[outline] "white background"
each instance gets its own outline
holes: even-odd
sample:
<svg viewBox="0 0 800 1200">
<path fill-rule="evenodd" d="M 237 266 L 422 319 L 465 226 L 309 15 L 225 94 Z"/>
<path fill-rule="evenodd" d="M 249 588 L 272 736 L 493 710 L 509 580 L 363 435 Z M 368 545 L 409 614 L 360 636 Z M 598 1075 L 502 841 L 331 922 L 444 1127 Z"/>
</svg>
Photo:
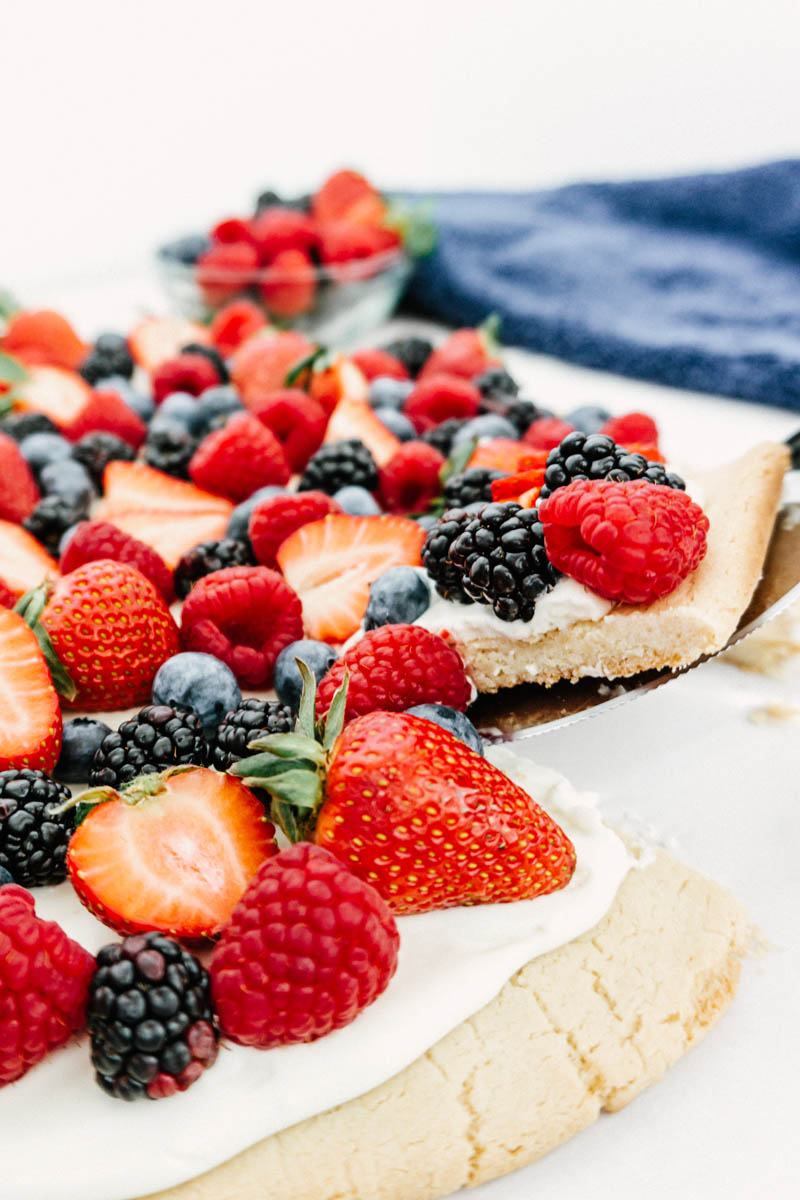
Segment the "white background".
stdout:
<svg viewBox="0 0 800 1200">
<path fill-rule="evenodd" d="M 55 284 L 133 265 L 164 235 L 207 224 L 215 215 L 247 205 L 262 186 L 306 190 L 331 168 L 353 163 L 387 187 L 519 186 L 728 166 L 790 155 L 800 151 L 800 7 L 795 0 L 355 0 L 223 0 L 138 0 L 137 4 L 89 0 L 7 0 L 0 8 L 0 280 L 41 302 Z"/>
<path fill-rule="evenodd" d="M 159 239 L 247 205 L 261 186 L 303 190 L 342 163 L 360 166 L 386 187 L 537 186 L 583 178 L 622 177 L 737 165 L 800 153 L 800 7 L 795 0 L 672 0 L 575 0 L 484 2 L 432 0 L 397 3 L 200 3 L 145 0 L 139 3 L 5 3 L 0 22 L 0 282 L 31 302 L 65 301 L 89 333 L 150 296 L 140 281 L 144 257 Z M 746 969 L 740 997 L 719 1029 L 653 1090 L 527 1171 L 479 1190 L 480 1200 L 640 1200 L 749 1200 L 759 1194 L 787 1200 L 800 1194 L 796 1076 L 800 980 L 795 923 L 798 911 L 797 725 L 753 726 L 746 717 L 754 706 L 779 697 L 798 702 L 800 676 L 779 684 L 712 664 L 630 707 L 537 739 L 526 748 L 585 787 L 601 789 L 610 814 L 633 813 L 677 840 L 686 859 L 736 890 L 779 949 Z M 707 401 L 538 360 L 527 361 L 531 393 L 557 408 L 594 399 L 616 409 L 649 407 L 666 428 L 672 445 L 692 443 L 702 459 L 791 431 L 793 418 L 740 404 Z"/>
</svg>

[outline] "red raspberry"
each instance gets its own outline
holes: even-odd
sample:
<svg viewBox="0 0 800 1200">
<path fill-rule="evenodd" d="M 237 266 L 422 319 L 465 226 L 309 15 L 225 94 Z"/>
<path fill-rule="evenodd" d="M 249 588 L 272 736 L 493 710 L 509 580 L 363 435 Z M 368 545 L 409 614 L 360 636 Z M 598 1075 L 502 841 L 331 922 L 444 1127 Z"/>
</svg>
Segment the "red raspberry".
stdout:
<svg viewBox="0 0 800 1200">
<path fill-rule="evenodd" d="M 557 447 L 566 436 L 573 431 L 574 427 L 565 421 L 554 417 L 550 418 L 540 418 L 532 422 L 522 439 L 523 443 L 538 449 L 548 451 Z"/>
<path fill-rule="evenodd" d="M 367 633 L 332 666 L 321 682 L 317 694 L 317 713 L 322 716 L 329 707 L 334 693 L 343 681 L 345 670 L 350 674 L 346 714 L 348 720 L 372 711 L 402 711 L 419 704 L 436 702 L 465 712 L 471 697 L 471 687 L 459 655 L 444 639 L 420 626 L 398 624 L 382 626 Z"/>
<path fill-rule="evenodd" d="M 655 422 L 649 415 L 639 412 L 632 412 L 619 417 L 609 419 L 602 427 L 599 432 L 610 437 L 618 444 L 629 450 L 635 444 L 653 446 L 658 446 L 658 430 Z"/>
<path fill-rule="evenodd" d="M 16 595 L 10 588 L 2 578 L 0 578 L 0 607 L 12 609 L 16 602 Z"/>
<path fill-rule="evenodd" d="M 303 637 L 302 606 L 297 595 L 277 572 L 259 567 L 231 567 L 207 575 L 194 586 L 184 603 L 181 616 L 181 636 L 186 649 L 212 654 L 230 667 L 240 684 L 254 688 L 271 685 L 275 661 L 283 647 Z"/>
<path fill-rule="evenodd" d="M 213 242 L 227 245 L 250 242 L 255 244 L 251 223 L 245 219 L 234 217 L 221 220 L 211 229 L 211 238 Z"/>
<path fill-rule="evenodd" d="M 381 349 L 364 349 L 350 355 L 351 360 L 356 363 L 369 382 L 378 377 L 389 377 L 400 380 L 409 380 L 409 374 L 403 363 L 394 356 Z"/>
<path fill-rule="evenodd" d="M 266 210 L 253 220 L 251 227 L 251 235 L 262 263 L 272 262 L 276 257 L 286 251 L 301 251 L 306 255 L 318 246 L 319 238 L 313 221 L 308 215 L 298 211 L 274 206 Z"/>
<path fill-rule="evenodd" d="M 316 270 L 308 254 L 301 250 L 287 250 L 277 254 L 267 269 L 259 286 L 261 299 L 271 315 L 283 319 L 291 319 L 309 310 L 313 305 L 316 288 Z"/>
<path fill-rule="evenodd" d="M 237 299 L 229 302 L 215 314 L 210 327 L 211 341 L 224 357 L 229 357 L 254 333 L 266 326 L 267 322 L 262 309 L 252 301 L 245 299 Z"/>
<path fill-rule="evenodd" d="M 233 416 L 222 429 L 214 431 L 203 440 L 190 461 L 189 473 L 193 482 L 199 487 L 225 497 L 237 503 L 247 498 L 260 487 L 273 484 L 282 486 L 289 481 L 290 472 L 286 457 L 278 440 L 257 418 L 247 413 L 241 413 Z"/>
<path fill-rule="evenodd" d="M 36 917 L 33 895 L 21 887 L 10 884 L 0 888 L 0 1086 L 13 1082 L 42 1060 L 48 1052 L 65 1044 L 72 1035 L 84 1028 L 89 983 L 95 969 L 95 959 L 56 924 Z"/>
<path fill-rule="evenodd" d="M 154 371 L 152 377 L 152 388 L 154 403 L 159 404 L 169 395 L 175 392 L 181 392 L 196 396 L 206 389 L 221 383 L 217 369 L 207 356 L 195 353 L 187 352 L 160 364 Z"/>
<path fill-rule="evenodd" d="M 301 390 L 292 388 L 279 390 L 257 400 L 249 406 L 251 411 L 275 436 L 281 443 L 292 471 L 301 473 L 310 458 L 322 444 L 328 419 L 321 405 Z"/>
<path fill-rule="evenodd" d="M 419 433 L 424 433 L 447 419 L 453 418 L 466 419 L 476 416 L 481 405 L 481 395 L 477 387 L 469 381 L 454 375 L 439 374 L 430 376 L 418 382 L 406 401 L 404 411 Z"/>
<path fill-rule="evenodd" d="M 443 455 L 433 447 L 422 441 L 405 442 L 380 471 L 379 495 L 384 508 L 394 513 L 423 512 L 428 508 L 431 502 L 442 490 L 440 472 L 446 461 Z"/>
<path fill-rule="evenodd" d="M 640 480 L 623 483 L 606 480 L 579 480 L 557 490 L 537 508 L 544 528 L 545 548 L 553 566 L 607 599 L 643 605 L 672 592 L 700 563 L 705 554 L 709 520 L 685 492 Z"/>
<path fill-rule="evenodd" d="M 39 498 L 39 491 L 29 465 L 23 456 L 16 441 L 6 434 L 0 433 L 0 519 L 19 524 L 32 512 Z"/>
<path fill-rule="evenodd" d="M 249 241 L 244 240 L 231 243 L 216 243 L 200 257 L 195 267 L 195 277 L 205 302 L 210 307 L 215 308 L 230 301 L 249 286 L 259 265 L 258 252 Z"/>
<path fill-rule="evenodd" d="M 331 497 L 319 491 L 311 490 L 305 492 L 273 496 L 259 502 L 251 513 L 248 532 L 256 559 L 261 565 L 277 569 L 276 554 L 281 544 L 298 528 L 313 521 L 319 520 L 330 514 L 343 512 L 340 505 Z"/>
<path fill-rule="evenodd" d="M 84 521 L 77 525 L 60 560 L 61 575 L 66 575 L 88 562 L 100 559 L 109 559 L 135 567 L 149 580 L 168 604 L 174 598 L 172 573 L 154 549 L 111 524 L 103 521 Z"/>
<path fill-rule="evenodd" d="M 75 442 L 90 432 L 108 432 L 116 435 L 136 449 L 144 442 L 147 434 L 147 427 L 137 414 L 127 405 L 116 391 L 103 389 L 92 392 L 87 402 L 68 426 L 63 426 L 61 432 L 69 440 Z"/>
<path fill-rule="evenodd" d="M 304 841 L 285 849 L 261 866 L 238 904 L 213 953 L 210 968 L 212 997 L 223 1033 L 236 1042 L 261 1048 L 311 1041 L 349 1024 L 386 989 L 396 970 L 400 937 L 392 914 L 373 886 L 359 879 L 331 852 Z"/>
</svg>

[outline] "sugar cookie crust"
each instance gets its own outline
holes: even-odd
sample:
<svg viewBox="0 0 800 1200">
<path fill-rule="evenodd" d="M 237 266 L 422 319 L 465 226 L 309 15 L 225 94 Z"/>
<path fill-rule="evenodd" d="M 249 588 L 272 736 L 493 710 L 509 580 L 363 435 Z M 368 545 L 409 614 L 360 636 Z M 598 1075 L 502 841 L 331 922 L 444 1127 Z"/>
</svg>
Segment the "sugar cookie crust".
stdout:
<svg viewBox="0 0 800 1200">
<path fill-rule="evenodd" d="M 526 682 L 549 686 L 563 679 L 575 681 L 586 675 L 614 679 L 657 668 L 680 668 L 721 649 L 729 639 L 759 580 L 781 493 L 782 479 L 789 465 L 789 451 L 784 445 L 764 442 L 731 464 L 695 476 L 705 491 L 703 507 L 710 520 L 707 553 L 699 569 L 672 594 L 648 606 L 621 605 L 597 621 L 582 621 L 562 630 L 553 630 L 527 642 L 494 634 L 465 641 L 450 637 L 480 692 L 492 692 Z"/>
<path fill-rule="evenodd" d="M 659 851 L 649 864 L 628 874 L 607 917 L 592 930 L 559 949 L 531 961 L 506 984 L 496 998 L 395 1077 L 361 1097 L 261 1141 L 210 1172 L 156 1195 L 158 1200 L 343 1200 L 434 1200 L 501 1175 L 541 1157 L 596 1120 L 601 1111 L 616 1112 L 656 1080 L 712 1027 L 731 1002 L 752 933 L 744 908 L 721 887 Z"/>
</svg>

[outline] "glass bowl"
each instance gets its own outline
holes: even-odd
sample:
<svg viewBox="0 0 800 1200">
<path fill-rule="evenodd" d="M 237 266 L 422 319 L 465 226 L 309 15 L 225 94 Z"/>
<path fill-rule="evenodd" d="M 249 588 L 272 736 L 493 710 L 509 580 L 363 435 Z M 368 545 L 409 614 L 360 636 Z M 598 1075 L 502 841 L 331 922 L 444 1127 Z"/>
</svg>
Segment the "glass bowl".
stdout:
<svg viewBox="0 0 800 1200">
<path fill-rule="evenodd" d="M 218 309 L 234 298 L 246 298 L 259 304 L 269 320 L 282 327 L 299 329 L 317 343 L 342 345 L 358 342 L 367 333 L 387 320 L 395 309 L 412 272 L 412 260 L 399 248 L 365 258 L 314 267 L 302 277 L 269 267 L 248 270 L 214 267 L 179 260 L 172 248 L 173 243 L 162 247 L 156 253 L 157 269 L 171 308 L 179 315 L 201 322 L 210 321 Z M 277 307 L 270 308 L 269 296 L 278 297 Z"/>
</svg>

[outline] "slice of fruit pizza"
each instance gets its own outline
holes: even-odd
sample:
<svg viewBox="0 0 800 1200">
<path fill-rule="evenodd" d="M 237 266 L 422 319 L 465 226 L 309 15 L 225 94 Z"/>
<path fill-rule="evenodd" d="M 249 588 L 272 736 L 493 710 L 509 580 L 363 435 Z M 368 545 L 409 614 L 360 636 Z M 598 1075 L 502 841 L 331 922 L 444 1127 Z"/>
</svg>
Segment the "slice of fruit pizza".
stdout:
<svg viewBox="0 0 800 1200">
<path fill-rule="evenodd" d="M 661 853 L 626 843 L 566 781 L 484 741 L 466 714 L 478 689 L 683 663 L 722 645 L 746 604 L 762 563 L 788 452 L 770 445 L 690 487 L 664 464 L 651 419 L 583 408 L 558 419 L 521 397 L 487 330 L 459 330 L 436 348 L 416 337 L 350 356 L 323 356 L 303 338 L 257 320 L 237 302 L 207 330 L 171 319 L 143 321 L 128 339 L 107 333 L 88 346 L 51 314 L 21 313 L 8 324 L 1 350 L 13 359 L 1 448 L 19 481 L 0 517 L 0 1070 L 0 1120 L 12 1133 L 8 1177 L 27 1180 L 16 1200 L 249 1196 L 433 1199 L 539 1156 L 654 1081 L 711 1026 L 730 1000 L 750 932 L 743 910 L 722 890 Z M 89 1112 L 103 1160 L 60 1170 Z M 191 1122 L 178 1099 L 129 1123 L 114 1100 L 162 1099 L 193 1088 Z M 31 1142 L 44 1118 L 53 1136 Z"/>
</svg>

